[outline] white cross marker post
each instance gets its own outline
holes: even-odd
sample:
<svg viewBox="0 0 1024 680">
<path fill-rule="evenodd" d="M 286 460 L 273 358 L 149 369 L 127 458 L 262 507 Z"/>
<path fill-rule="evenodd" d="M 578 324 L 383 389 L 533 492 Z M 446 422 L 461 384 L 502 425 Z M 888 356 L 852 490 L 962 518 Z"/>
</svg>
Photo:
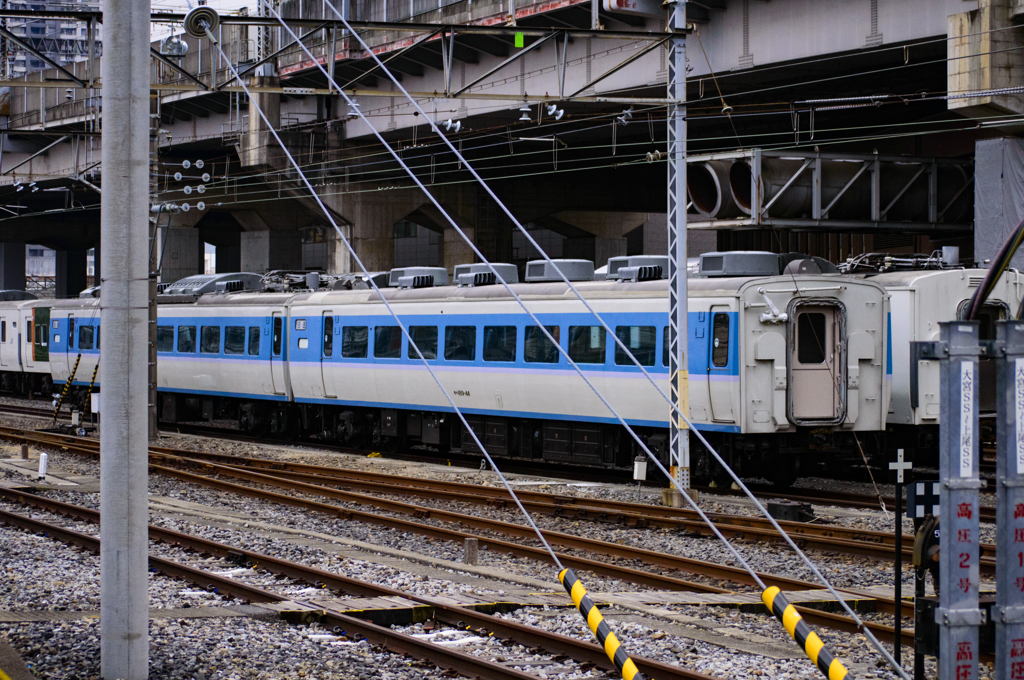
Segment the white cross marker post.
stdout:
<svg viewBox="0 0 1024 680">
<path fill-rule="evenodd" d="M 895 492 L 895 558 L 894 599 L 896 604 L 895 629 L 895 638 L 898 642 L 901 638 L 902 600 L 902 515 L 904 484 L 904 472 L 912 469 L 912 463 L 904 460 L 904 449 L 897 449 L 897 461 L 889 463 L 889 469 L 897 472 L 897 478 Z M 894 658 L 897 663 L 901 664 L 901 645 L 897 643 L 893 647 Z"/>
</svg>

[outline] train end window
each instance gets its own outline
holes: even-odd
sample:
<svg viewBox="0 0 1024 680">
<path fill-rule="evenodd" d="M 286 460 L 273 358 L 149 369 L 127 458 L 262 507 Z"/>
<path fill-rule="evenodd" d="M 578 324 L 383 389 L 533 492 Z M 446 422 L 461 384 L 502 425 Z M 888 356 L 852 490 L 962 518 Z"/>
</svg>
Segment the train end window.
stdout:
<svg viewBox="0 0 1024 680">
<path fill-rule="evenodd" d="M 528 363 L 559 363 L 559 352 L 557 347 L 538 326 L 525 327 L 524 342 L 524 361 Z M 554 339 L 556 343 L 560 341 L 560 326 L 545 326 L 545 328 Z"/>
<path fill-rule="evenodd" d="M 419 357 L 413 347 L 414 343 L 419 350 L 425 360 L 437 360 L 438 334 L 438 328 L 435 326 L 410 326 L 409 331 L 412 342 L 409 346 L 408 353 L 408 358 L 418 360 Z"/>
<path fill-rule="evenodd" d="M 798 362 L 805 365 L 825 363 L 826 355 L 824 344 L 826 336 L 826 319 L 825 314 L 818 312 L 804 312 L 799 315 L 797 326 L 797 354 Z"/>
<path fill-rule="evenodd" d="M 0 322 L 0 342 L 6 343 L 6 320 Z"/>
<path fill-rule="evenodd" d="M 74 348 L 75 336 L 75 328 L 76 324 L 75 317 L 69 317 L 68 340 L 68 344 L 69 348 Z M 3 328 L 0 332 L 0 342 L 5 342 L 5 333 Z"/>
</svg>

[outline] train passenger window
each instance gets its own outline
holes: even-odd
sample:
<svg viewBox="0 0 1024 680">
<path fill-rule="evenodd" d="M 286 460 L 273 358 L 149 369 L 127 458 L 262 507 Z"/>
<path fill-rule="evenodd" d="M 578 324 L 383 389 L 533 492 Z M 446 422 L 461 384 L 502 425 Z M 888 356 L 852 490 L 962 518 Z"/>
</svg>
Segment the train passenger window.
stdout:
<svg viewBox="0 0 1024 680">
<path fill-rule="evenodd" d="M 177 352 L 182 353 L 194 353 L 196 349 L 196 327 L 192 326 L 178 326 Z"/>
<path fill-rule="evenodd" d="M 73 316 L 69 318 L 68 343 L 69 348 L 74 348 L 75 330 L 75 319 Z M 0 335 L 4 336 L 4 337 L 0 338 L 0 343 L 5 341 L 5 333 L 0 329 Z"/>
<path fill-rule="evenodd" d="M 260 352 L 260 326 L 249 326 L 248 347 L 248 354 L 251 356 L 258 356 Z"/>
<path fill-rule="evenodd" d="M 475 361 L 476 326 L 455 326 L 446 328 L 445 337 L 445 360 L 454 361 Z"/>
<path fill-rule="evenodd" d="M 323 316 L 323 357 L 331 357 L 333 352 L 334 320 L 332 316 Z"/>
<path fill-rule="evenodd" d="M 559 353 L 556 345 L 551 342 L 541 329 L 535 326 L 525 328 L 524 345 L 524 361 L 530 363 L 559 363 Z M 560 326 L 544 326 L 557 343 L 560 339 Z"/>
<path fill-rule="evenodd" d="M 275 317 L 274 320 L 273 328 L 272 351 L 274 356 L 281 356 L 282 346 L 283 323 L 281 317 Z"/>
<path fill-rule="evenodd" d="M 225 328 L 225 335 L 224 350 L 225 354 L 240 355 L 245 353 L 246 328 L 242 326 L 229 326 Z"/>
<path fill-rule="evenodd" d="M 95 348 L 95 333 L 96 327 L 89 325 L 83 325 L 79 327 L 79 349 L 84 350 L 90 350 Z"/>
<path fill-rule="evenodd" d="M 669 327 L 666 325 L 663 329 L 663 350 L 662 354 L 663 366 L 669 366 Z"/>
<path fill-rule="evenodd" d="M 366 358 L 368 351 L 368 327 L 362 326 L 358 327 L 350 326 L 343 327 L 342 340 L 342 358 Z"/>
<path fill-rule="evenodd" d="M 651 366 L 655 365 L 656 349 L 656 328 L 652 326 L 618 326 L 615 331 L 618 338 L 629 350 L 642 366 Z M 615 364 L 620 365 L 635 365 L 629 355 L 616 343 L 615 354 Z"/>
<path fill-rule="evenodd" d="M 825 362 L 826 320 L 825 314 L 806 312 L 798 316 L 797 342 L 798 346 L 798 361 L 802 364 L 821 364 Z M 716 314 L 716 332 L 715 336 L 717 341 L 717 318 Z"/>
<path fill-rule="evenodd" d="M 401 358 L 401 353 L 402 335 L 400 329 L 396 326 L 376 326 L 375 331 L 374 358 Z"/>
<path fill-rule="evenodd" d="M 712 336 L 712 365 L 715 367 L 723 367 L 727 366 L 729 359 L 729 345 L 730 325 L 728 313 L 714 313 Z"/>
<path fill-rule="evenodd" d="M 517 328 L 513 326 L 490 326 L 484 328 L 484 338 L 483 357 L 484 361 L 509 362 L 514 362 L 516 358 L 516 350 Z"/>
<path fill-rule="evenodd" d="M 418 348 L 424 359 L 433 360 L 437 359 L 438 333 L 438 328 L 435 326 L 410 326 L 409 331 L 412 341 Z M 419 360 L 418 356 L 411 343 L 408 350 L 408 358 Z"/>
<path fill-rule="evenodd" d="M 174 330 L 173 326 L 157 326 L 157 352 L 172 352 L 174 348 Z"/>
<path fill-rule="evenodd" d="M 200 340 L 200 353 L 211 353 L 216 354 L 220 352 L 220 344 L 221 328 L 218 326 L 206 326 L 201 327 Z"/>
<path fill-rule="evenodd" d="M 605 363 L 606 334 L 604 328 L 600 326 L 569 326 L 569 355 L 576 363 L 601 364 Z"/>
<path fill-rule="evenodd" d="M 95 345 L 97 350 L 100 349 L 101 326 L 98 323 L 95 327 L 95 338 L 96 340 Z"/>
</svg>

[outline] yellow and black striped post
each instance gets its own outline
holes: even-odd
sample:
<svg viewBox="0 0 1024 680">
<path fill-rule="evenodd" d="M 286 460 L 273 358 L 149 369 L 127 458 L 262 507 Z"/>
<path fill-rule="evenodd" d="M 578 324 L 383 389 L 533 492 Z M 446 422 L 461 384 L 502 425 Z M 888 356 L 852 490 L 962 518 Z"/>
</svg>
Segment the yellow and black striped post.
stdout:
<svg viewBox="0 0 1024 680">
<path fill-rule="evenodd" d="M 99 364 L 98 360 L 94 369 L 86 395 L 86 405 L 91 400 L 91 396 L 98 372 Z"/>
<path fill-rule="evenodd" d="M 771 612 L 780 620 L 787 631 L 804 650 L 807 655 L 817 666 L 822 673 L 830 680 L 843 680 L 848 674 L 847 669 L 825 648 L 823 643 L 816 633 L 812 631 L 796 610 L 781 593 L 779 588 L 774 586 L 765 590 L 762 595 L 762 600 Z"/>
<path fill-rule="evenodd" d="M 641 673 L 622 647 L 619 641 L 587 594 L 583 585 L 572 569 L 563 569 L 559 575 L 559 579 L 572 599 L 574 603 L 610 659 L 625 680 L 645 680 L 645 676 Z"/>
<path fill-rule="evenodd" d="M 55 423 L 63 403 L 69 391 L 81 360 L 82 355 L 79 353 L 72 371 L 69 377 L 65 383 L 55 408 L 53 418 Z"/>
</svg>

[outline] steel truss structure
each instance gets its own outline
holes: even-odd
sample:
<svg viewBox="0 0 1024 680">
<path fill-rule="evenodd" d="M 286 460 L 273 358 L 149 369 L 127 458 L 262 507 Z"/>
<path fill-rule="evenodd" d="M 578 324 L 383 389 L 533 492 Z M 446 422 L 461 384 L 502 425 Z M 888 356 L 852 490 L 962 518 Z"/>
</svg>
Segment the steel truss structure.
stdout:
<svg viewBox="0 0 1024 680">
<path fill-rule="evenodd" d="M 892 231 L 895 227 L 904 232 L 964 232 L 973 229 L 973 211 L 968 209 L 973 199 L 974 160 L 792 150 L 765 150 L 756 148 L 733 152 L 689 155 L 686 161 L 690 167 L 718 164 L 719 173 L 725 165 L 725 175 L 718 178 L 717 187 L 723 201 L 734 201 L 735 209 L 724 216 L 692 215 L 687 228 L 706 230 L 757 228 L 776 228 L 816 231 Z M 744 184 L 749 174 L 749 188 Z"/>
</svg>

